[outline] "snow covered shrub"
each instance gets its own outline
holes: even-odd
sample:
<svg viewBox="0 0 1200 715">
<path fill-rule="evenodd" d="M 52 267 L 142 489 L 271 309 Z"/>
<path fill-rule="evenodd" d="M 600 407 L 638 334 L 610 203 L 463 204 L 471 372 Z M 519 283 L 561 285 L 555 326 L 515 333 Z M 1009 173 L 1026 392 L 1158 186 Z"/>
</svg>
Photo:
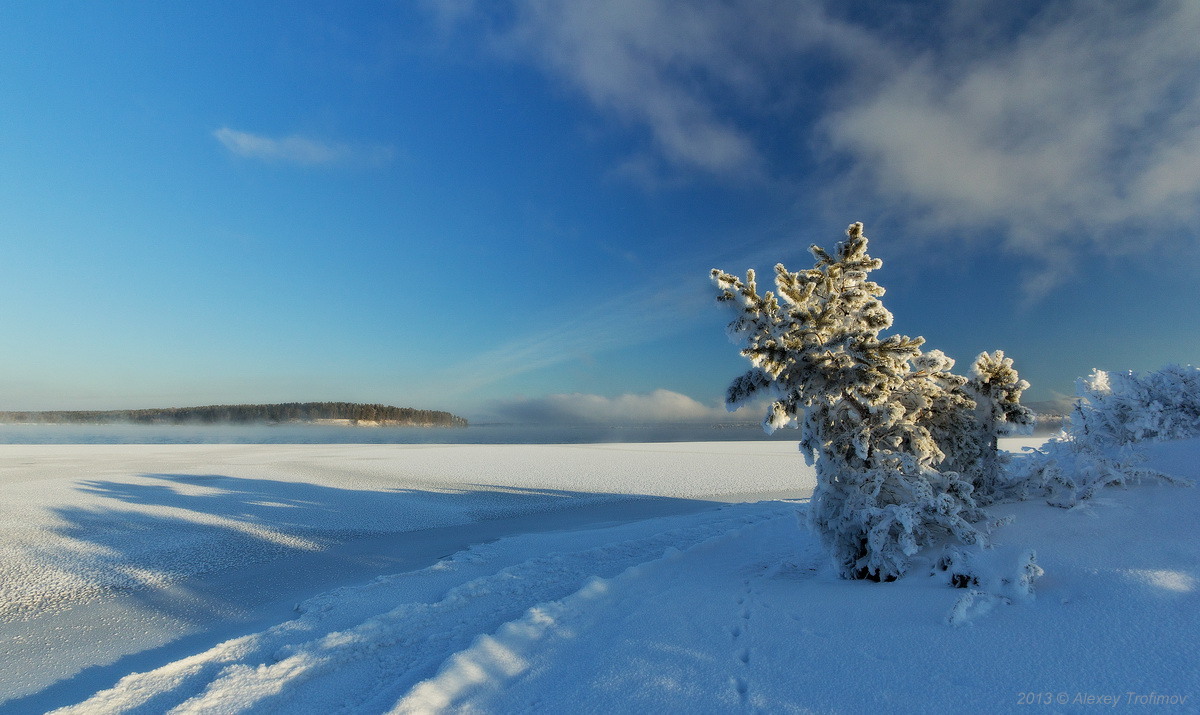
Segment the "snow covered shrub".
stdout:
<svg viewBox="0 0 1200 715">
<path fill-rule="evenodd" d="M 943 573 L 949 586 L 979 590 L 998 595 L 1009 601 L 1029 601 L 1034 592 L 1034 582 L 1045 573 L 1036 563 L 1036 551 L 1026 548 L 967 549 L 954 545 L 949 545 L 944 548 L 934 567 L 934 574 Z"/>
<path fill-rule="evenodd" d="M 1141 376 L 1132 372 L 1112 373 L 1096 370 L 1077 382 L 1078 399 L 1065 432 L 1014 466 L 1014 478 L 1024 483 L 1026 493 L 1041 491 L 1056 506 L 1070 507 L 1093 496 L 1102 488 L 1150 478 L 1186 484 L 1160 472 L 1141 467 L 1144 458 L 1134 446 L 1140 441 L 1175 439 L 1200 435 L 1200 369 L 1190 366 L 1171 365 Z"/>
<path fill-rule="evenodd" d="M 951 586 L 967 589 L 967 593 L 957 600 L 947 617 L 947 622 L 954 626 L 964 625 L 984 615 L 998 604 L 1027 603 L 1035 598 L 1035 581 L 1045 573 L 1036 561 L 1036 552 L 1031 549 L 1004 549 L 968 551 L 948 548 L 936 567 L 945 572 Z"/>
<path fill-rule="evenodd" d="M 1099 440 L 1111 444 L 1121 445 L 1147 440 L 1162 440 L 1183 438 L 1200 435 L 1200 369 L 1190 366 L 1168 365 L 1160 370 L 1142 375 L 1131 372 L 1112 373 L 1096 370 L 1078 382 L 1077 391 L 1080 398 L 1071 417 L 1070 429 L 1077 439 Z"/>
<path fill-rule="evenodd" d="M 980 356 L 972 380 L 951 374 L 953 361 L 937 350 L 922 354 L 923 339 L 897 335 L 879 337 L 893 322 L 879 299 L 885 290 L 866 277 L 883 263 L 869 255 L 861 223 L 854 223 L 832 256 L 816 245 L 810 249 L 816 261 L 812 269 L 793 272 L 776 265 L 776 293 L 759 294 L 753 270 L 743 279 L 719 270 L 711 272 L 722 302 L 734 307 L 735 316 L 728 329 L 753 367 L 729 386 L 726 402 L 731 410 L 763 393 L 774 398 L 763 426 L 769 431 L 798 423 L 801 428 L 801 450 L 810 464 L 816 461 L 818 483 L 809 512 L 809 522 L 831 552 L 843 578 L 893 580 L 906 572 L 910 557 L 921 548 L 949 535 L 964 544 L 981 542 L 987 533 L 974 494 L 977 486 L 995 479 L 995 433 L 1006 424 L 1022 424 L 1027 418 L 1016 403 L 1024 386 L 1002 354 Z"/>
</svg>

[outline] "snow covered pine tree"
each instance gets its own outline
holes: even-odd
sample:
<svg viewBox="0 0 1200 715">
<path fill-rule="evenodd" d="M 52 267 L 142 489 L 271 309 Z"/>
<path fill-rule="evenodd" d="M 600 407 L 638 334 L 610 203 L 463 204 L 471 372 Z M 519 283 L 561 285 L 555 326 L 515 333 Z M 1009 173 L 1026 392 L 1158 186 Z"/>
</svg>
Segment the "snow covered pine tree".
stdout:
<svg viewBox="0 0 1200 715">
<path fill-rule="evenodd" d="M 731 305 L 736 313 L 728 332 L 754 367 L 731 384 L 726 401 L 730 410 L 763 393 L 774 398 L 763 426 L 768 432 L 800 422 L 802 452 L 810 465 L 815 457 L 818 483 L 809 512 L 809 522 L 833 557 L 843 578 L 889 581 L 903 575 L 917 550 L 949 535 L 965 544 L 984 542 L 988 529 L 975 497 L 977 486 L 990 495 L 998 491 L 999 467 L 994 436 L 1007 425 L 1030 422 L 1018 399 L 1025 387 L 1001 353 L 980 355 L 972 381 L 949 372 L 954 362 L 939 351 L 921 352 L 922 338 L 894 335 L 880 340 L 880 333 L 892 326 L 892 317 L 879 300 L 885 290 L 866 276 L 883 263 L 869 256 L 862 224 L 854 222 L 832 256 L 816 245 L 810 249 L 816 260 L 814 268 L 792 273 L 776 265 L 776 291 L 759 295 L 753 270 L 744 280 L 719 270 L 711 271 L 720 302 Z"/>
</svg>

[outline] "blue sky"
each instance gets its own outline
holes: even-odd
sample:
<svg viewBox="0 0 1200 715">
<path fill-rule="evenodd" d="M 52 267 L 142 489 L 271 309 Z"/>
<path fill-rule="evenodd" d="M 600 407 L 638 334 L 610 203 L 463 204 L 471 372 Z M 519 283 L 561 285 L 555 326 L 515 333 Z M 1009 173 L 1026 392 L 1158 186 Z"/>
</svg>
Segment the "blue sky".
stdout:
<svg viewBox="0 0 1200 715">
<path fill-rule="evenodd" d="M 446 409 L 477 418 L 625 414 L 659 418 L 714 415 L 725 387 L 745 366 L 725 334 L 707 270 L 809 266 L 808 244 L 833 245 L 851 221 L 864 221 L 897 332 L 921 336 L 966 366 L 980 350 L 1004 349 L 1032 384 L 1029 399 L 1051 400 L 1092 368 L 1143 370 L 1197 360 L 1200 257 L 1200 5 L 1186 2 L 802 2 L 767 0 L 691 3 L 666 0 L 456 2 L 152 3 L 5 2 L 0 12 L 0 409 L 118 408 L 241 402 L 352 400 Z"/>
</svg>

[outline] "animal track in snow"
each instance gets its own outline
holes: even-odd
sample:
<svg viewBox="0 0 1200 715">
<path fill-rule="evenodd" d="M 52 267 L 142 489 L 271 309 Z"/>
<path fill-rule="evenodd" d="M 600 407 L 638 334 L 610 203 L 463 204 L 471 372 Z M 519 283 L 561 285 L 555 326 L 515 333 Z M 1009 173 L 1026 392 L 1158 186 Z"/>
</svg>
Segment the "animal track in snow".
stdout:
<svg viewBox="0 0 1200 715">
<path fill-rule="evenodd" d="M 749 666 L 751 659 L 751 649 L 743 643 L 743 637 L 747 634 L 752 614 L 752 598 L 755 591 L 750 578 L 742 581 L 742 593 L 735 598 L 735 605 L 737 609 L 737 617 L 734 624 L 729 629 L 732 636 L 732 654 L 736 664 L 734 668 L 738 674 L 731 676 L 730 681 L 743 707 L 748 705 L 750 696 Z"/>
</svg>

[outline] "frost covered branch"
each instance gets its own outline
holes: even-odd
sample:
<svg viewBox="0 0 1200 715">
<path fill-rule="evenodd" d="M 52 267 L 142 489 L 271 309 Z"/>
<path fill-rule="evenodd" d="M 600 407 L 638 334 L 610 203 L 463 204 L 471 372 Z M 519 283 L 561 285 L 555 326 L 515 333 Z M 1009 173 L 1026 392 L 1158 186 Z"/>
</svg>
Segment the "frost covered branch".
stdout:
<svg viewBox="0 0 1200 715">
<path fill-rule="evenodd" d="M 1027 455 L 1014 466 L 1012 481 L 1022 486 L 1026 496 L 1043 495 L 1054 505 L 1070 508 L 1092 497 L 1102 488 L 1151 479 L 1186 485 L 1191 484 L 1140 465 L 1146 460 L 1136 446 L 1138 442 L 1177 439 L 1200 435 L 1200 369 L 1190 366 L 1169 365 L 1157 371 L 1141 375 L 1131 372 L 1113 373 L 1097 370 L 1077 382 L 1078 398 L 1066 430 L 1039 450 Z"/>
</svg>

